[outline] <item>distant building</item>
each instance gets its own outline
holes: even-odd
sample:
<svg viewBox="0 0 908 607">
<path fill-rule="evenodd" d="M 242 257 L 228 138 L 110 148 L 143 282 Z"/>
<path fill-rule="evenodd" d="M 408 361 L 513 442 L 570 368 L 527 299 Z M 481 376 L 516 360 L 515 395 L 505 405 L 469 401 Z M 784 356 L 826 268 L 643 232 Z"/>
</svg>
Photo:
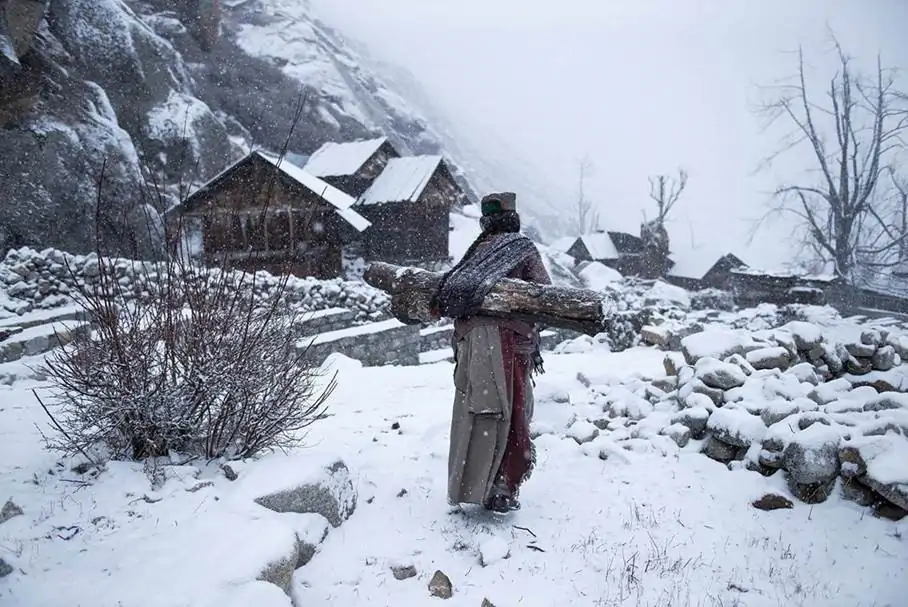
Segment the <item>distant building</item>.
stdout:
<svg viewBox="0 0 908 607">
<path fill-rule="evenodd" d="M 665 275 L 667 281 L 690 290 L 698 290 L 708 288 L 729 289 L 733 270 L 748 267 L 743 261 L 732 253 L 721 255 L 711 254 L 695 250 L 690 250 L 671 254 L 674 263 Z"/>
<path fill-rule="evenodd" d="M 635 235 L 624 232 L 610 231 L 598 231 L 593 233 L 580 236 L 564 251 L 578 262 L 591 261 L 596 261 L 614 269 L 626 276 L 641 276 L 648 277 L 652 272 L 644 247 L 642 239 Z M 565 241 L 560 241 L 563 247 Z"/>
<path fill-rule="evenodd" d="M 176 210 L 188 222 L 197 222 L 201 233 L 203 256 L 209 262 L 224 260 L 230 265 L 251 270 L 266 270 L 276 274 L 287 270 L 296 275 L 323 278 L 336 277 L 342 275 L 342 256 L 344 246 L 370 227 L 370 223 L 354 210 L 355 199 L 284 159 L 257 150 L 230 166 L 190 195 Z"/>
</svg>

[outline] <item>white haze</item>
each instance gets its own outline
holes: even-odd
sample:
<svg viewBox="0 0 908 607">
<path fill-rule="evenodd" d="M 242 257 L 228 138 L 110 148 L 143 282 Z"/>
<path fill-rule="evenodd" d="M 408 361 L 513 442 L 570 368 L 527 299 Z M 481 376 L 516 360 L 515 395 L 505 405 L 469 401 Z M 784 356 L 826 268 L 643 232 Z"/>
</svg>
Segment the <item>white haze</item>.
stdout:
<svg viewBox="0 0 908 607">
<path fill-rule="evenodd" d="M 908 3 L 901 0 L 683 0 L 459 0 L 310 0 L 319 17 L 349 37 L 366 45 L 375 57 L 411 71 L 435 106 L 456 128 L 456 134 L 486 154 L 501 155 L 502 143 L 516 152 L 513 164 L 531 165 L 547 185 L 548 205 L 569 207 L 576 191 L 578 158 L 588 154 L 596 169 L 586 185 L 590 196 L 598 203 L 604 228 L 637 231 L 643 211 L 649 211 L 647 175 L 684 167 L 691 173 L 688 189 L 669 228 L 674 249 L 697 248 L 738 253 L 751 265 L 774 268 L 791 259 L 791 218 L 767 225 L 750 245 L 747 241 L 756 219 L 765 211 L 768 194 L 779 181 L 803 168 L 804 157 L 790 156 L 769 171 L 756 172 L 760 160 L 776 149 L 780 132 L 765 132 L 753 106 L 767 93 L 761 87 L 792 75 L 797 66 L 793 51 L 802 44 L 820 87 L 831 77 L 830 29 L 862 65 L 872 65 L 878 51 L 888 66 L 908 65 L 908 44 L 903 36 L 908 17 Z M 497 183 L 521 192 L 524 183 L 506 183 L 500 174 Z"/>
</svg>

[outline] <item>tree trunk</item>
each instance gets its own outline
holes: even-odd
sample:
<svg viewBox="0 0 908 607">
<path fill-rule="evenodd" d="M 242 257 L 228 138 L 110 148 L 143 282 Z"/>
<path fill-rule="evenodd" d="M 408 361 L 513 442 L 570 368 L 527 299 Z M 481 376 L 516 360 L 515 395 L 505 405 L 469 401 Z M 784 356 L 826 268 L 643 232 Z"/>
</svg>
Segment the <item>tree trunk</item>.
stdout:
<svg viewBox="0 0 908 607">
<path fill-rule="evenodd" d="M 601 294 L 589 290 L 536 284 L 514 279 L 502 279 L 485 298 L 477 313 L 487 316 L 522 320 L 548 327 L 568 329 L 593 336 L 603 332 L 606 327 L 606 301 Z M 403 267 L 382 262 L 374 262 L 365 270 L 364 282 L 391 294 L 391 312 L 400 321 L 407 324 L 430 323 L 439 319 L 431 313 L 431 302 L 442 280 L 442 274 L 411 267 Z"/>
</svg>

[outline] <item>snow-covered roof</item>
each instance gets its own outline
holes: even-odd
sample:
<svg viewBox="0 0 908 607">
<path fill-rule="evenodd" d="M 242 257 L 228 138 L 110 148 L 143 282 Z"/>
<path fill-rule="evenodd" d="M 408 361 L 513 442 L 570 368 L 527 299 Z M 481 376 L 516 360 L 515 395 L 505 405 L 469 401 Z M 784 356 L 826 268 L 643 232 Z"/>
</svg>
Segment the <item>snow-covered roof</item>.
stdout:
<svg viewBox="0 0 908 607">
<path fill-rule="evenodd" d="M 260 151 L 255 153 L 280 170 L 286 175 L 319 196 L 334 207 L 337 213 L 358 231 L 362 232 L 372 224 L 355 211 L 352 207 L 356 201 L 352 197 L 285 159 L 280 158 Z"/>
<path fill-rule="evenodd" d="M 355 174 L 387 140 L 386 136 L 373 139 L 348 142 L 326 142 L 311 155 L 305 166 L 305 170 L 312 175 L 319 177 L 346 176 Z"/>
<path fill-rule="evenodd" d="M 393 202 L 417 201 L 441 162 L 442 156 L 413 156 L 390 159 L 385 168 L 359 200 L 360 204 L 366 205 Z"/>
<path fill-rule="evenodd" d="M 573 246 L 577 239 L 578 238 L 569 236 L 560 238 L 554 241 L 550 246 L 553 250 L 563 253 L 565 253 Z"/>
<path fill-rule="evenodd" d="M 677 252 L 673 252 L 670 257 L 674 264 L 668 272 L 669 276 L 699 280 L 702 279 L 725 254 L 707 250 L 697 249 L 689 249 Z"/>
<path fill-rule="evenodd" d="M 619 253 L 609 234 L 605 232 L 598 232 L 598 233 L 583 235 L 580 239 L 594 260 L 618 259 Z"/>
</svg>

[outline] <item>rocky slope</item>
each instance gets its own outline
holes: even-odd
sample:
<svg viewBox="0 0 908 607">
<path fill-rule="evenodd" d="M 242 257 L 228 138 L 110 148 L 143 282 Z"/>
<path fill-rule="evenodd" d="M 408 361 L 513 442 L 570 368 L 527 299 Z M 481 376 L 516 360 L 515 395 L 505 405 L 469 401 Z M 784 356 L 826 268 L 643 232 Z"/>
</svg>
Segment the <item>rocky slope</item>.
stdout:
<svg viewBox="0 0 908 607">
<path fill-rule="evenodd" d="M 180 185 L 207 179 L 253 145 L 279 149 L 286 140 L 290 151 L 306 155 L 326 140 L 355 138 L 384 133 L 404 152 L 433 153 L 442 150 L 442 140 L 419 114 L 363 67 L 365 61 L 311 16 L 305 3 L 286 0 L 240 0 L 176 2 L 172 0 L 49 0 L 36 32 L 8 17 L 25 5 L 32 10 L 39 0 L 7 0 L 8 37 L 0 30 L 2 40 L 30 40 L 29 44 L 6 50 L 0 62 L 0 204 L 0 250 L 28 245 L 84 252 L 92 247 L 93 225 L 98 225 L 107 241 L 130 254 L 147 252 L 153 238 L 148 235 L 148 220 L 174 201 Z M 305 98 L 304 117 L 291 131 L 295 111 L 301 98 Z M 166 183 L 164 197 L 150 183 Z"/>
</svg>

